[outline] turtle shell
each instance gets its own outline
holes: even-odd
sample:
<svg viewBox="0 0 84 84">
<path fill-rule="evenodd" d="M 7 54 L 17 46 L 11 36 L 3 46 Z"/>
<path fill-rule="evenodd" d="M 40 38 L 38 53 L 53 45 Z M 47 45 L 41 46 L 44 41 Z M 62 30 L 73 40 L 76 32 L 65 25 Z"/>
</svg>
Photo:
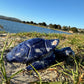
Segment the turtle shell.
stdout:
<svg viewBox="0 0 84 84">
<path fill-rule="evenodd" d="M 54 39 L 48 40 L 40 38 L 32 38 L 34 39 L 27 40 L 19 44 L 15 47 L 8 53 L 6 57 L 7 61 L 12 62 L 28 63 L 31 63 L 37 60 L 40 60 L 38 59 L 42 57 L 42 59 L 45 55 L 46 54 L 51 51 L 58 45 L 59 41 L 59 39 Z"/>
</svg>

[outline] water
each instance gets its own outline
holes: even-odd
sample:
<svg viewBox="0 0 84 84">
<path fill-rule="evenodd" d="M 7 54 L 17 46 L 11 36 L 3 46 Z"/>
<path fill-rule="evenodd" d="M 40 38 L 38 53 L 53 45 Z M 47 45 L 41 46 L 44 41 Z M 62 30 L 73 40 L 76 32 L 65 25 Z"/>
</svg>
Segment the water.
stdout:
<svg viewBox="0 0 84 84">
<path fill-rule="evenodd" d="M 0 29 L 1 30 L 5 30 L 7 32 L 13 33 L 26 32 L 34 32 L 47 33 L 60 33 L 71 34 L 66 32 L 54 30 L 40 27 L 38 27 L 30 25 L 17 22 L 16 22 L 5 20 L 0 19 L 0 25 L 2 25 L 4 29 Z"/>
</svg>

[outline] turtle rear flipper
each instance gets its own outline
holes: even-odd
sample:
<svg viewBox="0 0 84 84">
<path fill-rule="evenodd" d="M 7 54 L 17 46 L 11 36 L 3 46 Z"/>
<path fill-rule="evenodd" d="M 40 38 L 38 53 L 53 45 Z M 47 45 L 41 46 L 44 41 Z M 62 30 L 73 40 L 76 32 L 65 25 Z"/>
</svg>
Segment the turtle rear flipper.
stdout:
<svg viewBox="0 0 84 84">
<path fill-rule="evenodd" d="M 6 57 L 7 61 L 12 62 L 18 62 L 23 63 L 27 61 L 27 55 L 29 54 L 30 48 L 26 45 L 23 43 L 21 43 L 15 47 L 10 51 L 12 52 L 7 53 Z"/>
</svg>

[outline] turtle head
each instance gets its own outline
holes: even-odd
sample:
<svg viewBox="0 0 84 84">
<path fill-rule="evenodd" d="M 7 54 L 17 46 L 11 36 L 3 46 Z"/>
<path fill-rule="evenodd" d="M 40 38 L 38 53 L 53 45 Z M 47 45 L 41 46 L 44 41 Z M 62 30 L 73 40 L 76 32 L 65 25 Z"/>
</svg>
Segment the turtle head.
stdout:
<svg viewBox="0 0 84 84">
<path fill-rule="evenodd" d="M 69 47 L 65 47 L 65 48 L 55 50 L 54 54 L 55 52 L 55 57 L 57 61 L 63 61 L 69 59 L 67 58 L 71 59 L 71 56 L 74 56 L 75 54 L 73 50 Z"/>
<path fill-rule="evenodd" d="M 56 47 L 59 43 L 59 39 L 52 39 L 50 40 L 45 40 L 45 43 L 46 49 L 48 52 L 56 48 Z"/>
<path fill-rule="evenodd" d="M 66 48 L 62 48 L 61 50 L 64 54 L 63 53 L 65 61 L 67 65 L 69 65 L 73 66 L 74 65 L 74 61 L 73 57 L 75 57 L 75 54 L 73 50 L 69 47 L 64 47 Z"/>
<path fill-rule="evenodd" d="M 66 48 L 62 48 L 61 50 L 65 55 L 66 56 L 72 56 L 70 55 L 74 56 L 75 54 L 73 50 L 69 47 L 64 47 Z"/>
</svg>

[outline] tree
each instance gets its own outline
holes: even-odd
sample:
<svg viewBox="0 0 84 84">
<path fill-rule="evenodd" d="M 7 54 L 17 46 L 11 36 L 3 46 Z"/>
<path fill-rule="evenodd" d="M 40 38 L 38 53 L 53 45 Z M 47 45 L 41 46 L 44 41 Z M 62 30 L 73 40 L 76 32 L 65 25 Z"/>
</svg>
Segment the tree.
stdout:
<svg viewBox="0 0 84 84">
<path fill-rule="evenodd" d="M 55 24 L 54 23 L 53 28 L 58 29 L 58 25 Z"/>
<path fill-rule="evenodd" d="M 34 22 L 33 24 L 36 25 L 38 24 Z"/>
<path fill-rule="evenodd" d="M 44 21 L 42 24 L 43 26 L 47 26 L 47 25 Z"/>
<path fill-rule="evenodd" d="M 44 26 L 46 26 L 48 25 L 44 22 L 40 23 L 37 24 Z"/>
<path fill-rule="evenodd" d="M 61 25 L 57 25 L 58 27 L 56 28 L 61 29 Z"/>
<path fill-rule="evenodd" d="M 75 27 L 73 27 L 69 29 L 71 30 L 69 31 L 73 31 L 75 33 L 79 32 L 77 31 L 79 30 Z"/>
<path fill-rule="evenodd" d="M 33 24 L 33 21 L 30 21 L 30 24 Z"/>
<path fill-rule="evenodd" d="M 23 23 L 26 23 L 24 20 Z"/>
<path fill-rule="evenodd" d="M 25 22 L 29 24 L 29 21 Z"/>
<path fill-rule="evenodd" d="M 41 23 L 38 23 L 38 25 L 41 25 Z"/>
<path fill-rule="evenodd" d="M 53 24 L 49 24 L 49 27 L 52 28 L 53 28 Z"/>
<path fill-rule="evenodd" d="M 62 28 L 65 32 L 66 30 L 67 32 L 68 28 L 67 26 L 63 26 Z"/>
<path fill-rule="evenodd" d="M 52 28 L 57 29 L 61 29 L 61 26 L 59 25 L 54 24 L 53 26 L 53 24 L 49 24 L 49 27 Z"/>
</svg>

